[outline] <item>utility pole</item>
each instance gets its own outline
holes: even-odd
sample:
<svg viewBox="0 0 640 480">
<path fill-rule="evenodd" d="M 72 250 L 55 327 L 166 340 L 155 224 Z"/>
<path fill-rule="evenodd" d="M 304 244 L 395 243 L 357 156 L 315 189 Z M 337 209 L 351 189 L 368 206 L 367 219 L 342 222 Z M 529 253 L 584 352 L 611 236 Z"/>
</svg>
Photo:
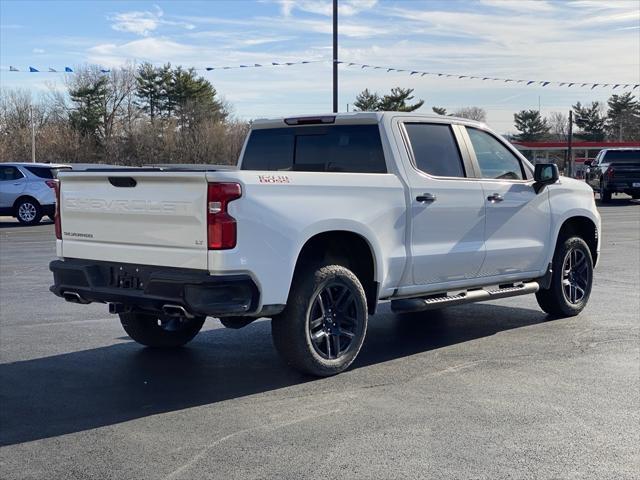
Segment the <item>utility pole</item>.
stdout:
<svg viewBox="0 0 640 480">
<path fill-rule="evenodd" d="M 32 163 L 35 163 L 35 125 L 33 109 L 33 105 L 31 105 L 31 125 L 32 129 L 31 133 L 32 153 Z"/>
<path fill-rule="evenodd" d="M 567 148 L 568 158 L 567 165 L 568 163 L 569 176 L 573 178 L 574 172 L 574 164 L 572 151 L 573 131 L 573 112 L 571 109 L 569 113 L 568 134 L 568 143 Z"/>
<path fill-rule="evenodd" d="M 338 0 L 333 0 L 333 112 L 336 113 L 338 112 L 338 45 Z"/>
</svg>

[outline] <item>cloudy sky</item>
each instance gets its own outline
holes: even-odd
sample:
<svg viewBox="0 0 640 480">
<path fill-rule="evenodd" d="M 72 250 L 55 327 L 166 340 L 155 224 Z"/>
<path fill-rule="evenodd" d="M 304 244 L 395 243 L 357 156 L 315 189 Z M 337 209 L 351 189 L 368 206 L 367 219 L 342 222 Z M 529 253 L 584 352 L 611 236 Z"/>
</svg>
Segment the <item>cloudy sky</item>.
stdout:
<svg viewBox="0 0 640 480">
<path fill-rule="evenodd" d="M 35 92 L 62 86 L 62 74 L 24 72 L 30 65 L 43 70 L 93 63 L 109 68 L 128 62 L 170 63 L 195 68 L 274 62 L 317 61 L 306 65 L 201 72 L 232 105 L 237 116 L 245 119 L 331 110 L 331 0 L 269 0 L 136 2 L 122 1 L 49 1 L 37 2 L 0 0 L 0 82 L 3 87 L 31 88 Z M 565 82 L 640 83 L 640 2 L 636 0 L 609 1 L 601 0 L 550 1 L 504 0 L 450 1 L 426 0 L 340 0 L 340 57 L 342 61 L 435 72 Z M 474 104 L 488 111 L 488 123 L 501 132 L 512 131 L 512 112 L 541 105 L 542 112 L 566 111 L 577 101 L 605 100 L 613 91 L 609 88 L 540 86 L 417 75 L 340 66 L 340 109 L 345 110 L 363 88 L 384 92 L 395 86 L 415 88 L 416 97 L 425 100 L 425 112 L 435 105 L 453 109 Z M 22 72 L 8 72 L 9 66 L 17 66 Z"/>
</svg>

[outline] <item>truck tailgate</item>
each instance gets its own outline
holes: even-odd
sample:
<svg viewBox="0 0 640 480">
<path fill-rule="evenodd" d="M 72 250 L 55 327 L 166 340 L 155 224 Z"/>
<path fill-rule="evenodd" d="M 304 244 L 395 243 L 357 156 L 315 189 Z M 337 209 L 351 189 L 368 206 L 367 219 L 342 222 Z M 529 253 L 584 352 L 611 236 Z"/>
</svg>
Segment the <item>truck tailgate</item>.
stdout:
<svg viewBox="0 0 640 480">
<path fill-rule="evenodd" d="M 158 265 L 202 269 L 207 269 L 207 240 L 206 211 L 207 189 L 206 172 L 200 171 L 144 171 L 124 170 L 108 172 L 73 172 L 60 174 L 61 228 L 62 232 L 61 255 L 65 257 L 151 265 Z"/>
</svg>

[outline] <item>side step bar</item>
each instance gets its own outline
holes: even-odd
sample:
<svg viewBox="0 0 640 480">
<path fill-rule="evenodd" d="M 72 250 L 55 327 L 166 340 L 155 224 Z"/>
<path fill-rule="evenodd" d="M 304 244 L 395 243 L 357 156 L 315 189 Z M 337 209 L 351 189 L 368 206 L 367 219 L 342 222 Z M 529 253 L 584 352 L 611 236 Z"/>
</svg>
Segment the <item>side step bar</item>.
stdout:
<svg viewBox="0 0 640 480">
<path fill-rule="evenodd" d="M 449 296 L 445 294 L 433 296 L 417 298 L 399 299 L 391 301 L 391 310 L 395 313 L 404 313 L 429 310 L 451 306 L 498 299 L 534 293 L 538 291 L 540 287 L 538 282 L 528 282 L 515 285 L 510 284 L 490 290 L 481 289 L 465 291 L 456 295 Z"/>
</svg>

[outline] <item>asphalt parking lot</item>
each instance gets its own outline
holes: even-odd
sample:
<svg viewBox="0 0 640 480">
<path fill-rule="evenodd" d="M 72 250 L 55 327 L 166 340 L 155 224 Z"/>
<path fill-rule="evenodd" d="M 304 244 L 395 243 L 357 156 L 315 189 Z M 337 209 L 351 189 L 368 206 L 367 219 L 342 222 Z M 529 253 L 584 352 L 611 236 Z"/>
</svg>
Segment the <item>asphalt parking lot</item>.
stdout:
<svg viewBox="0 0 640 480">
<path fill-rule="evenodd" d="M 284 367 L 271 344 L 269 321 L 260 320 L 241 330 L 225 330 L 218 321 L 209 319 L 200 335 L 187 347 L 170 353 L 145 349 L 127 338 L 116 317 L 108 314 L 104 305 L 73 305 L 48 293 L 51 277 L 47 264 L 55 254 L 52 223 L 24 228 L 4 217 L 0 231 L 0 477 L 5 479 L 32 478 L 160 479 L 443 478 L 545 478 L 610 479 L 638 478 L 640 460 L 640 203 L 618 198 L 600 209 L 603 219 L 602 253 L 590 304 L 579 317 L 552 320 L 539 310 L 533 296 L 458 307 L 430 314 L 394 315 L 385 307 L 371 320 L 367 340 L 353 368 L 338 376 L 321 380 L 306 378 Z"/>
</svg>

